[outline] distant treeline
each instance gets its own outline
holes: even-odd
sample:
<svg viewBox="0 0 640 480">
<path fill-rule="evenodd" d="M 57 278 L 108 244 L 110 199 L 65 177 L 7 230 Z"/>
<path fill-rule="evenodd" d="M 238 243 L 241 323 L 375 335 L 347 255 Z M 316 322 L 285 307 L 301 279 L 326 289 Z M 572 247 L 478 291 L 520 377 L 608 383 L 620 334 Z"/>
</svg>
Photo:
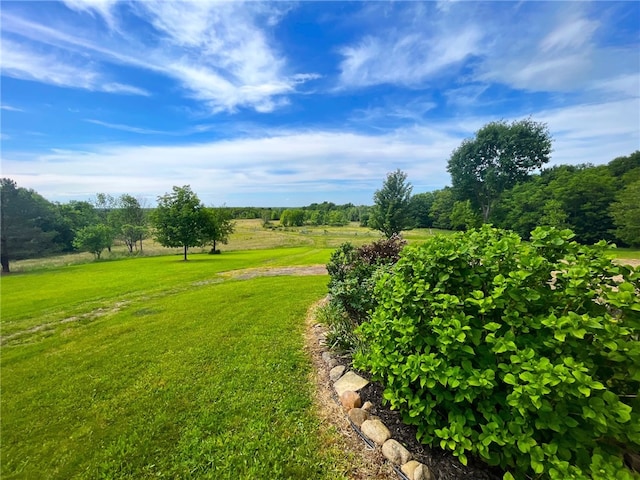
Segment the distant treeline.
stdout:
<svg viewBox="0 0 640 480">
<path fill-rule="evenodd" d="M 573 166 L 561 165 L 545 169 L 501 193 L 487 221 L 497 227 L 514 230 L 525 239 L 536 226 L 552 226 L 572 229 L 580 243 L 590 244 L 603 240 L 612 241 L 622 246 L 640 246 L 640 150 L 629 155 L 616 158 L 606 165 L 597 166 L 586 164 Z M 412 209 L 416 226 L 460 230 L 477 226 L 483 221 L 468 201 L 461 201 L 452 187 L 446 187 L 440 190 L 417 194 L 412 197 Z"/>
<path fill-rule="evenodd" d="M 233 219 L 262 219 L 264 226 L 279 224 L 285 226 L 301 226 L 305 225 L 322 226 L 344 226 L 351 222 L 358 222 L 365 226 L 371 210 L 371 206 L 356 206 L 350 203 L 339 205 L 327 201 L 320 203 L 313 203 L 308 206 L 296 208 L 274 207 L 265 208 L 249 207 L 223 207 L 231 212 Z"/>
</svg>

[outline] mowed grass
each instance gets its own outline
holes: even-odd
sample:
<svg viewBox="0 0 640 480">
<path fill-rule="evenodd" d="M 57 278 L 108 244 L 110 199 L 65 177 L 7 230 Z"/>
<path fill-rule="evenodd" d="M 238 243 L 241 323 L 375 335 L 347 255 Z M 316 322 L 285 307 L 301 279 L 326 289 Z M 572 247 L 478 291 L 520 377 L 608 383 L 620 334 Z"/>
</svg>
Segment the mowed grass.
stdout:
<svg viewBox="0 0 640 480">
<path fill-rule="evenodd" d="M 327 259 L 330 251 L 295 248 L 247 252 L 229 252 L 222 255 L 192 255 L 187 263 L 173 256 L 103 262 L 4 277 L 2 281 L 2 333 L 6 343 L 2 346 L 1 477 L 5 479 L 227 478 L 314 479 L 344 478 L 345 460 L 332 433 L 321 428 L 314 412 L 310 360 L 304 350 L 304 321 L 307 308 L 326 293 L 327 276 L 291 277 L 268 277 L 239 280 L 219 273 L 244 268 L 312 263 Z M 40 323 L 50 324 L 43 330 L 36 330 Z"/>
</svg>

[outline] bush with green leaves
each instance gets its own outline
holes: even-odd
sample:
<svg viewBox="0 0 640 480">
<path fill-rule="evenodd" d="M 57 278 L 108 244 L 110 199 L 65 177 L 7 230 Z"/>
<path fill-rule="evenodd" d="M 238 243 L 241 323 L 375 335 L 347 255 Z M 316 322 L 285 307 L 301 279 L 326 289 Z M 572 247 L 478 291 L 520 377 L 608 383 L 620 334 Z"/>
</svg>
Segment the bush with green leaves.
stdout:
<svg viewBox="0 0 640 480">
<path fill-rule="evenodd" d="M 376 303 L 373 291 L 375 285 L 374 276 L 377 269 L 381 266 L 395 263 L 399 258 L 400 252 L 407 243 L 398 235 L 394 235 L 388 239 L 383 239 L 357 247 L 348 242 L 343 244 L 333 253 L 327 266 L 330 277 L 329 290 L 332 302 L 342 307 L 353 321 L 358 325 L 368 318 L 369 312 L 375 307 Z"/>
<path fill-rule="evenodd" d="M 357 247 L 348 242 L 343 244 L 333 253 L 327 266 L 330 277 L 329 289 L 330 299 L 329 305 L 322 309 L 322 316 L 329 329 L 327 340 L 332 347 L 345 351 L 352 351 L 357 347 L 358 343 L 354 330 L 360 324 L 368 319 L 371 311 L 376 307 L 376 299 L 373 293 L 379 270 L 396 262 L 399 258 L 400 252 L 406 243 L 399 235 L 395 235 L 388 239 L 383 239 Z"/>
<path fill-rule="evenodd" d="M 464 464 L 470 454 L 505 470 L 504 479 L 546 478 L 555 479 L 625 479 L 638 477 L 623 465 L 622 452 L 640 450 L 640 270 L 616 264 L 606 257 L 604 242 L 589 248 L 575 243 L 571 231 L 540 227 L 532 232 L 530 243 L 524 243 L 517 234 L 488 227 L 449 236 L 437 236 L 422 245 L 407 247 L 394 267 L 380 278 L 374 291 L 379 303 L 370 321 L 362 324 L 357 331 L 366 346 L 354 358 L 355 367 L 370 371 L 385 387 L 385 398 L 393 409 L 401 410 L 405 423 L 417 425 L 419 441 L 451 450 Z"/>
</svg>

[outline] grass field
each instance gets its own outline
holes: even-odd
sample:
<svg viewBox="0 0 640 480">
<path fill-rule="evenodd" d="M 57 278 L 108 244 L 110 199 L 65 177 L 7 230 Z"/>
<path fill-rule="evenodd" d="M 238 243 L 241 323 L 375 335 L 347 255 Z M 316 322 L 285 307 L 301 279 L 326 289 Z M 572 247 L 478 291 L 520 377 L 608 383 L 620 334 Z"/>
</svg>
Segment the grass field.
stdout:
<svg viewBox="0 0 640 480">
<path fill-rule="evenodd" d="M 263 228 L 261 219 L 236 220 L 236 231 L 232 234 L 228 245 L 219 245 L 223 252 L 301 247 L 324 250 L 333 249 L 347 241 L 357 245 L 368 243 L 381 238 L 380 233 L 353 223 L 344 227 L 300 227 L 281 229 L 277 228 L 272 230 Z M 11 270 L 16 273 L 93 262 L 93 256 L 87 252 L 63 255 L 42 259 L 27 260 L 12 262 Z M 181 249 L 170 249 L 160 246 L 149 239 L 144 242 L 144 256 L 171 255 L 182 255 Z M 411 242 L 426 240 L 429 236 L 439 231 L 435 229 L 417 229 L 405 232 L 405 237 Z M 105 251 L 102 256 L 105 261 L 129 258 L 125 245 L 116 245 L 110 253 Z M 190 253 L 207 253 L 210 248 L 191 248 Z"/>
<path fill-rule="evenodd" d="M 325 479 L 343 478 L 345 455 L 334 447 L 336 438 L 320 428 L 312 406 L 313 396 L 309 379 L 310 361 L 303 349 L 304 316 L 309 306 L 326 293 L 326 276 L 255 278 L 241 281 L 220 273 L 242 268 L 324 263 L 331 250 L 299 247 L 239 252 L 233 251 L 220 255 L 193 254 L 187 263 L 172 255 L 92 263 L 2 277 L 2 444 L 0 476 L 4 479 L 137 478 L 312 478 Z"/>
</svg>

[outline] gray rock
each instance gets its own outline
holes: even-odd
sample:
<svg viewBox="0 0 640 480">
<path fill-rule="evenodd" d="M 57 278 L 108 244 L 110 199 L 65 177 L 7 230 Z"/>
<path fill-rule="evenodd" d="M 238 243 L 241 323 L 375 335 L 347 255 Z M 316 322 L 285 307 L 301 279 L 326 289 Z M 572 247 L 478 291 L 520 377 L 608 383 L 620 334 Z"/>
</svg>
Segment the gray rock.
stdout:
<svg viewBox="0 0 640 480">
<path fill-rule="evenodd" d="M 383 445 L 391 436 L 389 429 L 379 420 L 373 420 L 369 419 L 364 421 L 361 427 L 362 432 L 370 439 L 379 445 Z"/>
<path fill-rule="evenodd" d="M 346 368 L 344 365 L 337 365 L 330 370 L 329 375 L 331 381 L 334 382 L 336 381 L 343 375 Z"/>
<path fill-rule="evenodd" d="M 411 459 L 411 455 L 409 451 L 402 445 L 397 441 L 393 439 L 389 439 L 384 442 L 382 449 L 382 453 L 392 464 L 397 465 L 404 465 Z"/>
<path fill-rule="evenodd" d="M 369 384 L 369 381 L 363 378 L 351 371 L 350 371 L 345 374 L 334 384 L 334 388 L 339 397 L 346 391 L 352 391 L 356 392 L 361 389 L 365 386 Z"/>
<path fill-rule="evenodd" d="M 337 362 L 329 352 L 326 351 L 322 353 L 322 359 L 329 368 L 334 368 L 337 364 Z"/>
<path fill-rule="evenodd" d="M 360 408 L 352 408 L 348 413 L 348 415 L 351 420 L 357 427 L 361 428 L 362 424 L 368 419 L 369 415 L 364 409 Z"/>
<path fill-rule="evenodd" d="M 434 477 L 432 475 L 430 470 L 427 466 L 423 464 L 419 464 L 415 470 L 414 469 L 414 473 L 413 480 L 433 480 Z"/>
</svg>

